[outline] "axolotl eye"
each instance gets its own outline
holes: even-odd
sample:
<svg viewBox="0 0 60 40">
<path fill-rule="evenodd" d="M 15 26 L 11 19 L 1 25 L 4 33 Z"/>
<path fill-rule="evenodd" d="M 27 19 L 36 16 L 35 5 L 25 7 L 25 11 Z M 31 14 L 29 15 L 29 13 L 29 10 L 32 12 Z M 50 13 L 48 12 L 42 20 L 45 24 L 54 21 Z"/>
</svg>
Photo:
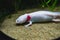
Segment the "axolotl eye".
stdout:
<svg viewBox="0 0 60 40">
<path fill-rule="evenodd" d="M 19 22 L 19 20 L 16 20 L 17 25 Z"/>
</svg>

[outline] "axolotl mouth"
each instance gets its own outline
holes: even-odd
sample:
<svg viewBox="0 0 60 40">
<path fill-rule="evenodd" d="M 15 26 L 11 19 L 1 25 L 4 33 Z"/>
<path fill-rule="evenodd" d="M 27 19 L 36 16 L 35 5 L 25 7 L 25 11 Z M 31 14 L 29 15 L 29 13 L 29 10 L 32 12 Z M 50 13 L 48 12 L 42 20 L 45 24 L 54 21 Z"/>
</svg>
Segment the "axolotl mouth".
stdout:
<svg viewBox="0 0 60 40">
<path fill-rule="evenodd" d="M 21 24 L 16 23 L 16 26 L 19 26 Z"/>
</svg>

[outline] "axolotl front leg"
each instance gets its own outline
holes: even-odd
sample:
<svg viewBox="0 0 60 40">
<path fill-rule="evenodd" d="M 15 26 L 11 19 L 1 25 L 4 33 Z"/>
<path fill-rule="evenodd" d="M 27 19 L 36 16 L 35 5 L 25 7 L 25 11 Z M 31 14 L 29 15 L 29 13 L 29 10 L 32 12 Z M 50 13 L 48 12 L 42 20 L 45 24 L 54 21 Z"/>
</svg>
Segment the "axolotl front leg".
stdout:
<svg viewBox="0 0 60 40">
<path fill-rule="evenodd" d="M 32 21 L 29 21 L 29 24 L 25 25 L 25 27 L 30 27 L 28 26 L 32 25 Z"/>
</svg>

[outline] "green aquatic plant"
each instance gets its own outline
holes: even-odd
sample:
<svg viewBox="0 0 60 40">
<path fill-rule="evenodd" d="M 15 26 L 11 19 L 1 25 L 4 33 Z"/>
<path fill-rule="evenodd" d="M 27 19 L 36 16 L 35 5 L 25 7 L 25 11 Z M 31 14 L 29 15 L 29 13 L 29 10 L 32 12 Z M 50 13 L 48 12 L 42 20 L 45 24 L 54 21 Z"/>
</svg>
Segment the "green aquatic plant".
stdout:
<svg viewBox="0 0 60 40">
<path fill-rule="evenodd" d="M 42 4 L 42 6 L 43 8 L 48 7 L 50 11 L 51 10 L 54 10 L 55 6 L 56 8 L 57 0 L 41 0 Z"/>
<path fill-rule="evenodd" d="M 50 4 L 51 0 L 45 1 L 47 0 L 43 0 L 42 3 L 42 7 L 47 7 L 45 6 L 49 7 L 49 2 Z"/>
<path fill-rule="evenodd" d="M 50 10 L 54 10 L 55 6 L 56 8 L 57 0 L 54 0 L 53 4 L 49 7 Z"/>
</svg>

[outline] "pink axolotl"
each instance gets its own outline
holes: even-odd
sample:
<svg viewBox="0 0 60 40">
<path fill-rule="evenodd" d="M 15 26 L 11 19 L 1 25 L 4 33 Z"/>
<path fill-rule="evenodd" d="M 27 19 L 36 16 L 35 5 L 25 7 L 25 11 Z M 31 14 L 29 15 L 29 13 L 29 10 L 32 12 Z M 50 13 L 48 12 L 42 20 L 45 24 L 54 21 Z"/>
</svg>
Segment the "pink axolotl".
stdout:
<svg viewBox="0 0 60 40">
<path fill-rule="evenodd" d="M 25 26 L 25 27 L 29 27 L 27 26 L 32 25 L 33 22 L 44 22 L 51 21 L 60 22 L 59 17 L 60 19 L 60 12 L 56 12 L 46 11 L 38 11 L 34 12 L 26 14 L 19 16 L 16 20 L 16 24 L 22 24 L 26 22 L 30 22 L 26 25 Z"/>
</svg>

